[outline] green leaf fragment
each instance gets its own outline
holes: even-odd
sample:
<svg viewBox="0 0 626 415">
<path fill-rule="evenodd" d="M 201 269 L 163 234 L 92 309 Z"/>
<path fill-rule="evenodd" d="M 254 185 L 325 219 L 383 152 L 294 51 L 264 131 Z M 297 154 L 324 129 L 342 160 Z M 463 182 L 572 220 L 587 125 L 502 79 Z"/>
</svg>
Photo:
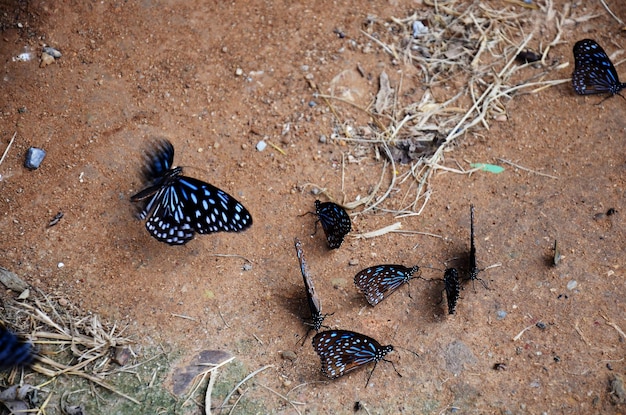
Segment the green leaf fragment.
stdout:
<svg viewBox="0 0 626 415">
<path fill-rule="evenodd" d="M 496 165 L 481 163 L 472 163 L 470 164 L 471 168 L 478 168 L 481 170 L 492 173 L 497 174 L 501 173 L 505 170 L 503 167 Z"/>
</svg>

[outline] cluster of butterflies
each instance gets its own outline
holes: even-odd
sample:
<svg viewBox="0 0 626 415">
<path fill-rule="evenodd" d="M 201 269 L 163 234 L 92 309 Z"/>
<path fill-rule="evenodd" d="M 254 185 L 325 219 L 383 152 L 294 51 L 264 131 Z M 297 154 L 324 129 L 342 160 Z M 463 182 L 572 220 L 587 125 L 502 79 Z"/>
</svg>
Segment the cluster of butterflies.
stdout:
<svg viewBox="0 0 626 415">
<path fill-rule="evenodd" d="M 381 360 L 389 361 L 383 358 L 395 348 L 391 345 L 382 345 L 374 339 L 364 334 L 345 330 L 328 330 L 320 332 L 326 315 L 322 313 L 321 302 L 314 287 L 313 281 L 308 269 L 300 240 L 296 238 L 294 242 L 302 276 L 304 281 L 305 291 L 310 313 L 309 328 L 303 339 L 305 341 L 309 332 L 314 329 L 317 333 L 312 340 L 313 347 L 320 358 L 323 374 L 332 379 L 337 378 L 361 366 L 374 362 L 374 367 L 368 377 L 367 384 L 377 364 Z M 384 264 L 366 268 L 357 273 L 354 278 L 355 285 L 363 294 L 370 305 L 375 306 L 413 278 L 423 278 L 418 275 L 420 267 L 416 265 L 411 267 L 394 264 Z M 326 234 L 329 247 L 334 250 L 339 247 L 345 235 L 350 230 L 349 217 L 343 208 L 331 202 L 321 203 L 316 200 L 316 213 Z M 461 290 L 461 282 L 456 268 L 449 268 L 444 271 L 443 281 L 448 305 L 448 314 L 454 314 Z M 478 277 L 480 271 L 477 266 L 474 239 L 474 206 L 470 205 L 470 242 L 469 271 L 466 281 L 479 280 L 487 288 L 486 283 Z"/>
</svg>

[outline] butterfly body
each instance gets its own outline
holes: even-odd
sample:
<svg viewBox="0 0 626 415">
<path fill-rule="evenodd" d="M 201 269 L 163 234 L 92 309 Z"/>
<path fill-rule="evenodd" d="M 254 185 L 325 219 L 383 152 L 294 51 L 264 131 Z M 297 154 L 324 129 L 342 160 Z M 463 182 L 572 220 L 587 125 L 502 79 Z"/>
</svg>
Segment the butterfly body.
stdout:
<svg viewBox="0 0 626 415">
<path fill-rule="evenodd" d="M 447 268 L 444 273 L 444 283 L 447 301 L 448 309 L 448 314 L 455 314 L 457 304 L 460 294 L 460 283 L 458 275 L 458 271 L 454 268 Z"/>
<path fill-rule="evenodd" d="M 33 359 L 31 344 L 20 339 L 16 335 L 0 324 L 0 370 L 7 370 L 19 366 L 25 366 L 31 363 Z"/>
<path fill-rule="evenodd" d="M 321 302 L 315 290 L 312 279 L 309 273 L 302 247 L 301 241 L 295 237 L 294 242 L 304 282 L 306 295 L 311 317 L 310 330 L 320 331 L 324 320 L 326 316 L 322 313 L 321 306 Z"/>
<path fill-rule="evenodd" d="M 330 249 L 336 249 L 340 247 L 344 238 L 351 230 L 351 221 L 349 216 L 345 210 L 340 206 L 332 202 L 322 202 L 316 199 L 315 204 L 316 214 L 326 236 L 328 245 Z"/>
<path fill-rule="evenodd" d="M 488 287 L 485 281 L 478 277 L 479 272 L 481 271 L 477 266 L 476 254 L 476 250 L 474 236 L 474 206 L 470 204 L 470 243 L 469 266 L 469 280 L 475 282 L 476 280 L 480 281 L 485 288 L 488 289 Z"/>
<path fill-rule="evenodd" d="M 589 39 L 584 39 L 579 41 L 574 45 L 573 52 L 575 61 L 575 65 L 572 77 L 572 85 L 576 93 L 583 95 L 609 93 L 613 95 L 618 94 L 622 89 L 626 88 L 626 83 L 621 83 L 616 70 L 609 57 L 599 44 L 593 40 Z"/>
<path fill-rule="evenodd" d="M 315 350 L 321 359 L 322 373 L 328 377 L 334 379 L 371 362 L 375 362 L 375 364 L 384 359 L 387 354 L 394 350 L 392 345 L 383 346 L 375 340 L 365 335 L 350 331 L 344 330 L 331 330 L 322 332 L 314 336 L 312 344 Z"/>
<path fill-rule="evenodd" d="M 146 228 L 150 234 L 158 240 L 173 245 L 184 244 L 193 238 L 195 233 L 203 234 L 221 231 L 238 232 L 247 229 L 252 223 L 251 216 L 244 206 L 227 193 L 210 184 L 197 179 L 185 176 L 181 167 L 172 168 L 174 149 L 170 141 L 162 140 L 150 152 L 143 173 L 147 187 L 131 197 L 131 201 L 140 203 L 139 219 L 146 219 Z"/>
<path fill-rule="evenodd" d="M 358 289 L 364 293 L 369 304 L 373 306 L 377 304 L 396 290 L 402 285 L 412 279 L 414 274 L 419 271 L 419 266 L 414 266 L 409 268 L 402 265 L 388 264 L 366 268 L 355 275 L 354 282 Z"/>
</svg>

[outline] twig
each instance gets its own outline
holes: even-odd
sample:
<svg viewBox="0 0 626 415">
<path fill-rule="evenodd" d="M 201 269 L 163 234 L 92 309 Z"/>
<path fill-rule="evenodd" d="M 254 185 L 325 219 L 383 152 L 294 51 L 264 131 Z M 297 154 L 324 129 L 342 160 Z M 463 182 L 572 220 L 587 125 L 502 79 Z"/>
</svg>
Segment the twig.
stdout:
<svg viewBox="0 0 626 415">
<path fill-rule="evenodd" d="M 395 230 L 401 229 L 402 225 L 402 223 L 401 222 L 397 222 L 393 224 L 374 231 L 359 234 L 355 235 L 356 238 L 360 238 L 367 239 L 376 237 L 381 236 L 387 233 L 391 232 Z"/>
<path fill-rule="evenodd" d="M 505 163 L 515 167 L 521 170 L 529 172 L 538 175 L 554 179 L 558 179 L 558 177 L 543 173 L 523 167 L 510 161 L 505 159 L 497 158 L 497 160 L 503 163 Z"/>
<path fill-rule="evenodd" d="M 223 401 L 223 405 L 228 403 L 231 397 L 234 393 L 237 390 L 247 381 L 266 369 L 273 368 L 273 365 L 266 365 L 248 375 L 235 386 L 228 394 L 224 399 Z M 231 413 L 234 408 L 234 405 L 232 409 L 231 407 Z"/>
<path fill-rule="evenodd" d="M 193 321 L 198 321 L 194 318 L 189 316 L 179 314 L 171 313 L 171 316 L 176 317 Z"/>
<path fill-rule="evenodd" d="M 515 341 L 519 340 L 522 336 L 524 332 L 533 327 L 534 327 L 534 324 L 527 327 L 526 327 L 511 340 Z"/>
<path fill-rule="evenodd" d="M 284 400 L 292 406 L 299 415 L 301 415 L 301 413 L 297 407 L 295 406 L 298 405 L 305 405 L 304 403 L 300 402 L 294 402 L 290 400 L 290 399 L 274 390 L 260 383 L 258 385 L 273 393 Z"/>
<path fill-rule="evenodd" d="M 207 415 L 211 415 L 211 395 L 215 381 L 217 377 L 218 373 L 216 368 L 214 369 L 210 375 L 210 376 L 205 395 L 205 414 Z"/>
<path fill-rule="evenodd" d="M 17 133 L 17 131 L 16 131 L 13 136 L 4 152 L 2 156 L 2 158 L 0 158 L 0 165 L 1 165 L 5 158 L 8 153 L 8 152 L 16 137 Z"/>
<path fill-rule="evenodd" d="M 601 314 L 602 317 L 607 321 L 604 323 L 612 327 L 626 340 L 626 335 L 621 329 L 618 325 L 610 321 L 605 315 Z"/>
<path fill-rule="evenodd" d="M 604 0 L 600 0 L 600 2 L 611 16 L 621 25 L 624 25 L 624 22 L 618 17 L 614 14 L 605 2 Z"/>
</svg>

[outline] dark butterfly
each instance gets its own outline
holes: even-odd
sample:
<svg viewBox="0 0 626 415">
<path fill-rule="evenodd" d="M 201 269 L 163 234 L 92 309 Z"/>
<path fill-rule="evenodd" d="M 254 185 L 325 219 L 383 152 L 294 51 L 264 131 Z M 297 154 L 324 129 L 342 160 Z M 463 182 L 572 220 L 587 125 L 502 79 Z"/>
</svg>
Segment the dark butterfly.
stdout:
<svg viewBox="0 0 626 415">
<path fill-rule="evenodd" d="M 320 222 L 326 236 L 328 245 L 330 249 L 336 249 L 340 247 L 344 238 L 351 230 L 351 221 L 349 216 L 345 210 L 340 206 L 332 202 L 325 202 L 323 203 L 318 200 L 315 201 L 316 214 L 319 222 Z"/>
<path fill-rule="evenodd" d="M 375 340 L 365 335 L 350 331 L 342 330 L 330 330 L 316 334 L 313 339 L 312 343 L 315 350 L 321 359 L 322 373 L 328 377 L 334 379 L 339 377 L 359 367 L 367 364 L 371 362 L 375 363 L 374 367 L 368 378 L 366 385 L 369 381 L 377 363 L 382 360 L 389 361 L 383 358 L 395 348 L 392 345 L 382 346 Z"/>
<path fill-rule="evenodd" d="M 149 233 L 158 240 L 173 245 L 184 244 L 193 238 L 195 232 L 202 234 L 221 231 L 232 232 L 239 232 L 251 226 L 252 222 L 251 216 L 244 206 L 225 192 L 208 183 L 182 175 L 182 167 L 172 168 L 174 149 L 168 140 L 159 140 L 147 155 L 147 163 L 142 171 L 147 187 L 131 197 L 131 201 L 140 203 L 139 219 L 148 218 L 145 226 Z"/>
<path fill-rule="evenodd" d="M 300 265 L 306 291 L 307 300 L 311 316 L 311 321 L 309 329 L 304 337 L 303 343 L 311 329 L 312 330 L 319 331 L 326 316 L 321 313 L 321 303 L 313 285 L 313 282 L 309 273 L 302 247 L 301 241 L 296 237 L 294 240 L 295 247 Z"/>
<path fill-rule="evenodd" d="M 460 295 L 460 283 L 457 270 L 454 268 L 447 268 L 444 273 L 444 279 L 443 279 L 445 288 L 449 314 L 455 314 L 456 308 L 457 303 Z"/>
<path fill-rule="evenodd" d="M 477 266 L 476 255 L 476 251 L 474 239 L 474 206 L 470 204 L 470 244 L 469 267 L 469 280 L 473 281 L 473 282 L 477 280 L 481 282 L 486 289 L 489 289 L 485 281 L 478 277 L 479 272 L 481 271 Z"/>
<path fill-rule="evenodd" d="M 594 40 L 588 39 L 578 41 L 574 46 L 573 51 L 575 61 L 575 65 L 572 77 L 572 84 L 576 93 L 583 95 L 609 93 L 613 95 L 617 94 L 626 87 L 626 83 L 621 83 L 616 70 L 605 51 Z"/>
<path fill-rule="evenodd" d="M 413 274 L 419 271 L 419 266 L 415 266 L 408 268 L 401 265 L 377 265 L 363 270 L 356 274 L 354 278 L 354 282 L 358 289 L 364 293 L 369 304 L 375 306 L 387 296 L 391 294 L 403 284 L 414 278 Z"/>
<path fill-rule="evenodd" d="M 24 366 L 28 365 L 33 361 L 32 348 L 31 344 L 20 339 L 14 334 L 2 325 L 0 323 L 0 370 L 7 370 L 19 366 Z"/>
</svg>

